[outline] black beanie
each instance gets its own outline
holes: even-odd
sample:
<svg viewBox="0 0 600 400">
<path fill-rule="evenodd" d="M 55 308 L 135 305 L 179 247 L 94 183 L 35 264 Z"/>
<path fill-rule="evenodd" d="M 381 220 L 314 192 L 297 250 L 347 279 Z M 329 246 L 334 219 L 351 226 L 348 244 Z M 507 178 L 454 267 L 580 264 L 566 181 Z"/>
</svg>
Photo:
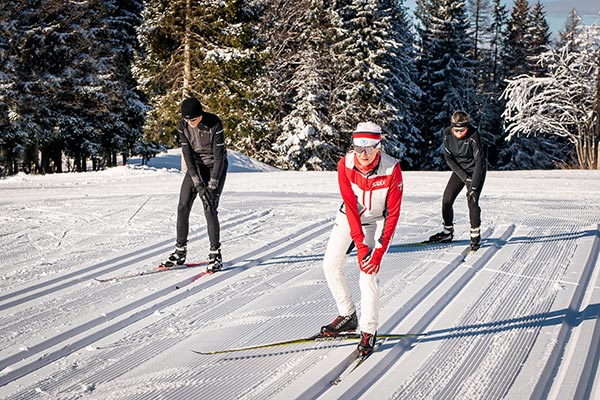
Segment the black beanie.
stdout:
<svg viewBox="0 0 600 400">
<path fill-rule="evenodd" d="M 194 119 L 201 116 L 203 112 L 202 106 L 200 102 L 195 98 L 191 97 L 192 98 L 187 98 L 182 102 L 181 107 L 181 111 L 183 119 Z"/>
</svg>

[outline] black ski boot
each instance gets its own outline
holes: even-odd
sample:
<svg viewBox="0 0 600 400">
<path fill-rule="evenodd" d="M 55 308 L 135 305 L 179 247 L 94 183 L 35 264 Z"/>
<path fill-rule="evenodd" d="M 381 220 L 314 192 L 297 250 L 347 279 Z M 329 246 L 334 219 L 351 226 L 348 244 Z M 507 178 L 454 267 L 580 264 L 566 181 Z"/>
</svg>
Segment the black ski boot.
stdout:
<svg viewBox="0 0 600 400">
<path fill-rule="evenodd" d="M 211 248 L 208 258 L 209 258 L 209 262 L 207 267 L 207 271 L 211 272 L 215 272 L 221 270 L 223 265 L 222 260 L 221 250 L 219 245 L 219 248 L 215 249 Z"/>
<path fill-rule="evenodd" d="M 450 226 L 444 226 L 444 230 L 440 232 L 433 235 L 429 238 L 429 242 L 432 243 L 444 243 L 451 242 L 453 238 L 453 227 L 452 225 Z"/>
<path fill-rule="evenodd" d="M 470 233 L 470 241 L 471 251 L 477 251 L 480 247 L 480 242 L 481 238 L 480 233 L 480 228 L 471 228 Z"/>
<path fill-rule="evenodd" d="M 336 336 L 342 332 L 347 332 L 356 330 L 358 324 L 357 315 L 354 311 L 351 315 L 347 316 L 342 316 L 340 315 L 335 318 L 334 321 L 327 325 L 321 327 L 321 334 L 325 336 Z"/>
<path fill-rule="evenodd" d="M 176 265 L 181 265 L 185 263 L 187 253 L 187 249 L 185 245 L 181 246 L 177 245 L 174 252 L 170 254 L 167 260 L 160 265 L 159 268 L 170 268 Z"/>
<path fill-rule="evenodd" d="M 376 333 L 372 334 L 364 332 L 361 332 L 361 338 L 358 347 L 358 351 L 360 356 L 364 357 L 369 356 L 373 352 L 376 339 Z"/>
</svg>

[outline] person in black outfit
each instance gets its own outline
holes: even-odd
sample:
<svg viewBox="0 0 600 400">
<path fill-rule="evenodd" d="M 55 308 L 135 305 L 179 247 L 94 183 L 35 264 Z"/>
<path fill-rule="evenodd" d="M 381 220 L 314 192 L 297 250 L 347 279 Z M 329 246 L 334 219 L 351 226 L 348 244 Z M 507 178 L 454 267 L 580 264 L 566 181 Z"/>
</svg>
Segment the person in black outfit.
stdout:
<svg viewBox="0 0 600 400">
<path fill-rule="evenodd" d="M 161 266 L 168 268 L 185 263 L 189 229 L 189 218 L 192 207 L 197 195 L 202 200 L 210 245 L 208 271 L 216 271 L 222 269 L 222 261 L 218 212 L 219 199 L 223 189 L 228 168 L 227 153 L 222 122 L 218 116 L 203 111 L 201 103 L 195 98 L 191 97 L 185 99 L 181 105 L 182 118 L 178 125 L 179 134 L 182 146 L 182 153 L 187 169 L 180 191 L 177 218 L 177 240 L 175 250 Z"/>
<path fill-rule="evenodd" d="M 446 161 L 452 172 L 444 192 L 442 202 L 442 214 L 444 227 L 442 231 L 430 237 L 429 241 L 435 243 L 450 242 L 453 238 L 454 229 L 453 222 L 454 216 L 453 205 L 460 191 L 466 186 L 467 190 L 467 202 L 469 210 L 471 249 L 476 251 L 480 246 L 480 240 L 481 210 L 479 204 L 479 200 L 486 174 L 486 158 L 479 134 L 475 127 L 470 124 L 470 119 L 467 113 L 459 110 L 454 113 L 451 118 L 451 126 L 443 131 L 444 153 Z"/>
</svg>

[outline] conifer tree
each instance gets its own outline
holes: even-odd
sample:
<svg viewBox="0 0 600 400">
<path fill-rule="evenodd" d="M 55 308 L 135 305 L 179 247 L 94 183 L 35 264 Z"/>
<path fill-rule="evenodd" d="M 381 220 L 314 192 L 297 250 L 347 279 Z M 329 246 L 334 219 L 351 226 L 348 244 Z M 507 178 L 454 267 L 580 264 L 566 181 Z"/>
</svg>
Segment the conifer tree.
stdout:
<svg viewBox="0 0 600 400">
<path fill-rule="evenodd" d="M 546 19 L 544 7 L 538 0 L 531 12 L 530 22 L 531 26 L 531 38 L 528 44 L 528 56 L 530 60 L 531 70 L 530 72 L 538 76 L 545 74 L 546 70 L 543 65 L 540 65 L 539 58 L 542 53 L 550 49 L 550 29 Z"/>
<path fill-rule="evenodd" d="M 420 49 L 421 53 L 420 73 L 421 85 L 425 93 L 421 114 L 424 135 L 430 144 L 423 167 L 429 169 L 441 169 L 446 167 L 441 150 L 443 129 L 448 125 L 452 113 L 459 109 L 472 114 L 476 105 L 476 94 L 474 77 L 475 63 L 469 56 L 473 51 L 473 40 L 469 33 L 469 23 L 464 3 L 457 0 L 419 0 L 417 4 L 418 16 L 422 24 Z"/>
<path fill-rule="evenodd" d="M 505 75 L 504 78 L 509 78 L 523 74 L 530 72 L 530 61 L 528 51 L 528 44 L 531 43 L 530 31 L 529 4 L 526 0 L 515 0 L 508 24 L 507 35 L 505 39 L 503 50 L 504 70 Z"/>
<path fill-rule="evenodd" d="M 421 92 L 416 83 L 416 65 L 414 61 L 413 45 L 414 41 L 412 34 L 406 27 L 411 25 L 402 3 L 396 1 L 382 0 L 362 2 L 338 1 L 334 7 L 337 42 L 332 48 L 338 69 L 343 72 L 333 93 L 335 101 L 332 117 L 341 130 L 348 132 L 360 121 L 371 120 L 381 125 L 386 135 L 385 148 L 388 153 L 403 160 L 403 167 L 414 167 L 419 157 L 419 145 L 423 140 L 414 120 Z"/>
<path fill-rule="evenodd" d="M 572 44 L 574 43 L 573 39 L 574 37 L 580 29 L 582 23 L 582 19 L 577 12 L 576 9 L 572 9 L 566 19 L 565 24 L 563 28 L 559 33 L 559 37 L 557 43 L 557 47 L 560 48 L 564 47 L 567 43 Z"/>
<path fill-rule="evenodd" d="M 272 148 L 274 164 L 285 169 L 304 170 L 328 170 L 335 169 L 338 159 L 343 153 L 342 144 L 338 130 L 334 128 L 329 113 L 331 99 L 330 90 L 331 59 L 329 55 L 331 22 L 322 1 L 308 0 L 298 1 L 282 0 L 271 3 L 267 10 L 266 16 L 271 57 L 267 65 L 268 74 L 264 78 L 265 86 L 268 90 L 266 95 L 274 99 L 274 126 L 272 132 L 274 144 Z"/>
<path fill-rule="evenodd" d="M 92 159 L 94 169 L 115 164 L 117 151 L 127 153 L 124 143 L 126 137 L 133 141 L 139 136 L 143 107 L 135 93 L 135 85 L 129 72 L 132 49 L 135 45 L 134 26 L 139 22 L 136 16 L 141 3 L 135 1 L 123 2 L 98 0 L 79 3 L 67 3 L 55 0 L 45 0 L 35 4 L 25 3 L 17 7 L 18 18 L 12 21 L 13 27 L 18 27 L 7 49 L 8 66 L 11 70 L 11 90 L 18 95 L 10 99 L 7 105 L 11 118 L 8 131 L 21 138 L 23 166 L 24 171 L 49 172 L 62 172 L 63 153 L 75 160 L 73 169 L 81 171 L 87 170 L 87 160 Z"/>
<path fill-rule="evenodd" d="M 506 78 L 515 79 L 520 76 L 544 76 L 547 72 L 547 63 L 540 62 L 540 55 L 549 50 L 549 28 L 545 18 L 545 11 L 539 0 L 530 12 L 527 0 L 516 0 L 509 22 L 508 35 L 504 47 L 505 66 L 504 70 Z M 502 169 L 517 169 L 552 168 L 561 154 L 561 150 L 564 144 L 560 138 L 535 135 L 528 137 L 513 134 L 509 143 L 500 151 L 499 160 Z M 511 101 L 509 97 L 503 96 L 507 101 Z"/>
<path fill-rule="evenodd" d="M 372 120 L 382 125 L 386 134 L 386 151 L 403 160 L 405 166 L 413 165 L 418 153 L 417 145 L 422 139 L 412 120 L 420 92 L 415 82 L 415 68 L 412 46 L 412 35 L 405 27 L 409 25 L 404 8 L 396 1 L 377 1 L 361 2 L 343 1 L 308 1 L 276 2 L 270 12 L 274 12 L 271 46 L 274 56 L 269 65 L 270 76 L 274 78 L 271 93 L 277 99 L 276 120 L 282 120 L 275 149 L 279 154 L 277 164 L 286 168 L 315 169 L 333 169 L 340 157 L 350 145 L 351 131 L 359 121 Z"/>
<path fill-rule="evenodd" d="M 261 129 L 255 118 L 260 120 L 262 105 L 253 84 L 261 69 L 263 55 L 256 33 L 259 11 L 253 2 L 245 0 L 214 1 L 210 0 L 147 0 L 142 15 L 144 21 L 138 32 L 143 52 L 136 62 L 135 75 L 148 99 L 151 109 L 147 115 L 145 130 L 148 138 L 172 145 L 177 138 L 176 131 L 177 123 L 180 118 L 179 105 L 184 97 L 194 96 L 199 99 L 207 111 L 217 114 L 223 121 L 229 143 L 237 143 L 244 137 Z"/>
</svg>

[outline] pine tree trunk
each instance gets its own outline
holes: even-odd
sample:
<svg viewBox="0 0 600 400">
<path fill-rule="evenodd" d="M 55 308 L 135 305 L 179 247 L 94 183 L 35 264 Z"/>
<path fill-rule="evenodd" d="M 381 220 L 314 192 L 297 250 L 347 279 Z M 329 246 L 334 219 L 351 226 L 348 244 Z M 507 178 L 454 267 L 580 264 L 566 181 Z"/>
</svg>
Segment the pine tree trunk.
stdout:
<svg viewBox="0 0 600 400">
<path fill-rule="evenodd" d="M 191 55 L 190 51 L 191 29 L 191 0 L 186 0 L 186 14 L 185 25 L 184 46 L 184 50 L 183 93 L 183 98 L 191 94 L 190 84 L 191 80 Z M 181 157 L 181 171 L 186 171 L 187 169 L 183 155 Z"/>
<path fill-rule="evenodd" d="M 185 32 L 184 39 L 184 51 L 183 92 L 184 97 L 191 94 L 190 86 L 191 78 L 191 56 L 190 52 L 191 30 L 191 0 L 186 0 Z"/>
</svg>

